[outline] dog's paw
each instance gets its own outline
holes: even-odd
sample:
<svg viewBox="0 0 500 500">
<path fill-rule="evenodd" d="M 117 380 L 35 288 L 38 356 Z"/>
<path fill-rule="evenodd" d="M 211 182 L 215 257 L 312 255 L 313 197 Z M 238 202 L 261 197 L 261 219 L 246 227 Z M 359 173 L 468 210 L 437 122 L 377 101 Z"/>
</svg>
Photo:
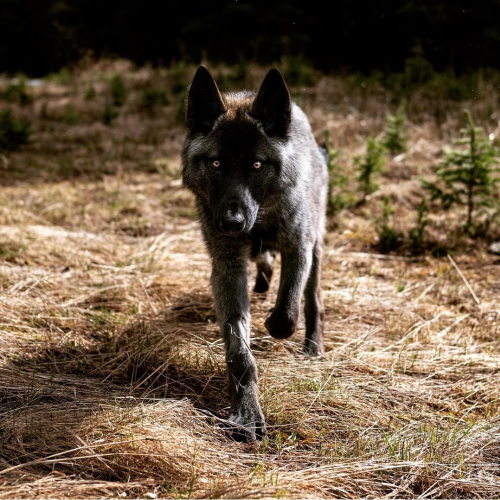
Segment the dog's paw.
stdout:
<svg viewBox="0 0 500 500">
<path fill-rule="evenodd" d="M 260 408 L 246 408 L 236 412 L 229 417 L 229 421 L 231 426 L 231 435 L 236 441 L 251 442 L 262 439 L 266 430 L 264 417 Z"/>
<path fill-rule="evenodd" d="M 294 334 L 296 327 L 297 320 L 289 316 L 280 312 L 278 309 L 271 309 L 267 318 L 265 322 L 265 326 L 268 331 L 272 337 L 279 339 L 285 339 L 290 337 Z"/>
</svg>

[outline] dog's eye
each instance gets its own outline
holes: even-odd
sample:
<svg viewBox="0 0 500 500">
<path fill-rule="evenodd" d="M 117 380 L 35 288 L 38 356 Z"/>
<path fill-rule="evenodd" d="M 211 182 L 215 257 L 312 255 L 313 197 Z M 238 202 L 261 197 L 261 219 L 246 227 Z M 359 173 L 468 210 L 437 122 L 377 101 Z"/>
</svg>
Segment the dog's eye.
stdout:
<svg viewBox="0 0 500 500">
<path fill-rule="evenodd" d="M 215 160 L 210 162 L 210 166 L 215 169 L 218 169 L 220 166 L 220 162 L 217 160 Z"/>
<path fill-rule="evenodd" d="M 261 162 L 258 162 L 258 161 L 253 164 L 253 168 L 256 170 L 258 170 L 262 168 L 262 166 Z"/>
</svg>

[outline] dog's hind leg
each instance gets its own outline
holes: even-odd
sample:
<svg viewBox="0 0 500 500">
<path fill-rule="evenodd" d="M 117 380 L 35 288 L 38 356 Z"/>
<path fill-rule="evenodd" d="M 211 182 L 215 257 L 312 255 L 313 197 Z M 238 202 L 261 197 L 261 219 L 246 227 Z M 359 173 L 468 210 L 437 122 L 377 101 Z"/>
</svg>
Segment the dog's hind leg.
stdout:
<svg viewBox="0 0 500 500">
<path fill-rule="evenodd" d="M 319 242 L 316 242 L 313 251 L 313 256 L 311 268 L 305 291 L 305 311 L 306 333 L 304 351 L 307 354 L 318 356 L 324 354 L 323 335 L 323 325 L 324 311 L 320 285 L 321 267 L 321 260 L 322 250 Z"/>
<path fill-rule="evenodd" d="M 235 426 L 234 436 L 241 440 L 251 441 L 261 438 L 265 431 L 264 417 L 259 404 L 257 380 L 257 368 L 255 360 L 250 349 L 250 324 L 249 301 L 247 288 L 246 255 L 235 255 L 237 250 L 223 250 L 219 247 L 213 258 L 213 266 L 211 280 L 218 321 L 223 335 L 226 347 L 226 361 L 228 369 L 231 404 L 231 415 L 229 419 Z"/>
<path fill-rule="evenodd" d="M 256 261 L 257 273 L 255 285 L 254 290 L 255 293 L 266 293 L 269 288 L 271 279 L 273 272 L 275 258 L 276 252 L 266 251 L 258 255 L 255 260 Z"/>
</svg>

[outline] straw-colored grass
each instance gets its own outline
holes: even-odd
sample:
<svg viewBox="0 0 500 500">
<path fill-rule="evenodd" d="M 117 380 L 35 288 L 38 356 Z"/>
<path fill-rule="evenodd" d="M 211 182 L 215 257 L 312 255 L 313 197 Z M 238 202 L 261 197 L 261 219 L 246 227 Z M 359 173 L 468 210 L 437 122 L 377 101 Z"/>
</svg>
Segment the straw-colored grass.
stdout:
<svg viewBox="0 0 500 500">
<path fill-rule="evenodd" d="M 343 211 L 326 235 L 323 288 L 326 307 L 324 359 L 302 357 L 303 327 L 290 341 L 276 342 L 265 332 L 264 319 L 275 298 L 279 271 L 266 298 L 252 297 L 252 346 L 260 371 L 260 400 L 269 428 L 263 442 L 244 444 L 233 441 L 225 428 L 229 410 L 222 339 L 218 333 L 209 284 L 210 264 L 194 217 L 193 198 L 179 185 L 178 156 L 183 128 L 160 127 L 157 116 L 143 116 L 131 106 L 111 129 L 92 121 L 71 127 L 36 116 L 42 98 L 55 113 L 60 97 L 52 85 L 43 84 L 31 110 L 37 127 L 34 144 L 4 159 L 0 195 L 0 498 L 190 497 L 195 498 L 281 497 L 488 498 L 500 496 L 500 271 L 498 258 L 486 252 L 482 243 L 464 239 L 453 242 L 455 267 L 447 257 L 380 255 L 374 250 L 375 234 L 368 212 L 376 212 L 380 198 L 389 194 L 398 208 L 394 221 L 404 230 L 413 224 L 420 193 L 415 176 L 429 173 L 449 131 L 459 127 L 453 112 L 440 128 L 421 114 L 410 123 L 409 150 L 403 159 L 391 160 L 380 191 L 374 194 L 366 207 Z M 338 82 L 325 79 L 319 83 L 316 98 L 305 103 L 319 138 L 327 126 L 337 147 L 343 147 L 347 164 L 353 169 L 352 155 L 362 152 L 367 130 L 380 131 L 387 106 L 385 98 L 373 95 L 323 110 L 324 105 L 339 94 Z M 433 237 L 445 241 L 458 214 L 433 214 Z M 137 84 L 151 73 L 127 70 L 127 81 Z M 85 84 L 67 97 L 93 110 L 81 97 Z M 155 135 L 152 140 L 134 129 L 138 124 Z"/>
</svg>

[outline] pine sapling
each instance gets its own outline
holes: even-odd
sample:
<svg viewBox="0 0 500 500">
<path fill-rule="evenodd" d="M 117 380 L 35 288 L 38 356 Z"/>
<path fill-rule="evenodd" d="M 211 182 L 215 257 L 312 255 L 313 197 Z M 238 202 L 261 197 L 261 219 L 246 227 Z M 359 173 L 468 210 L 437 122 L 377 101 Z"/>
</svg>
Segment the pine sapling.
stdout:
<svg viewBox="0 0 500 500">
<path fill-rule="evenodd" d="M 359 173 L 357 179 L 359 187 L 363 195 L 362 200 L 363 202 L 367 196 L 374 192 L 379 188 L 379 183 L 373 178 L 385 170 L 384 147 L 381 143 L 370 137 L 368 141 L 366 153 L 364 158 L 356 157 L 355 161 L 359 169 Z"/>
<path fill-rule="evenodd" d="M 423 197 L 417 209 L 417 225 L 410 229 L 408 233 L 409 238 L 411 242 L 412 248 L 416 250 L 420 249 L 424 246 L 425 240 L 425 227 L 429 224 L 429 220 L 427 217 L 428 213 L 428 209 L 427 204 Z"/>
<path fill-rule="evenodd" d="M 438 177 L 437 182 L 423 181 L 423 187 L 431 193 L 431 200 L 439 200 L 443 209 L 448 210 L 455 205 L 463 206 L 466 210 L 466 219 L 465 228 L 466 232 L 472 235 L 486 234 L 493 219 L 499 214 L 498 191 L 498 185 L 500 181 L 499 157 L 500 153 L 485 134 L 483 129 L 475 126 L 469 111 L 464 111 L 468 126 L 461 131 L 462 137 L 454 143 L 462 147 L 458 149 L 444 149 L 441 161 L 436 172 Z"/>
<path fill-rule="evenodd" d="M 95 88 L 92 84 L 87 90 L 85 94 L 85 100 L 90 101 L 94 99 L 95 99 L 97 93 Z"/>
<path fill-rule="evenodd" d="M 0 91 L 0 99 L 5 100 L 11 102 L 18 102 L 21 106 L 25 106 L 33 102 L 33 98 L 31 94 L 27 91 L 27 81 L 25 77 L 20 77 L 17 83 L 12 83 L 7 86 L 4 90 Z"/>
<path fill-rule="evenodd" d="M 10 109 L 6 109 L 0 113 L 0 151 L 4 150 L 9 151 L 16 151 L 23 145 L 30 143 L 30 138 L 32 133 L 31 124 L 27 121 L 17 120 Z"/>
<path fill-rule="evenodd" d="M 112 78 L 110 86 L 111 94 L 112 98 L 112 102 L 114 106 L 120 107 L 124 105 L 127 98 L 128 94 L 124 78 L 121 74 L 118 73 Z"/>
<path fill-rule="evenodd" d="M 111 125 L 114 120 L 119 116 L 119 112 L 117 108 L 113 106 L 108 102 L 106 101 L 104 110 L 103 111 L 101 115 L 101 122 L 106 125 Z"/>
<path fill-rule="evenodd" d="M 392 154 L 399 154 L 406 151 L 407 136 L 405 122 L 406 122 L 405 105 L 404 100 L 398 107 L 396 113 L 393 115 L 389 114 L 386 119 L 387 121 L 386 127 L 384 132 L 385 136 L 383 142 L 383 144 L 388 151 Z"/>
<path fill-rule="evenodd" d="M 329 131 L 325 131 L 325 142 L 328 158 L 328 164 L 327 162 L 329 177 L 328 195 L 327 206 L 327 211 L 328 215 L 332 215 L 349 205 L 349 201 L 346 195 L 348 180 L 348 176 L 343 166 L 339 164 L 338 160 L 341 154 L 340 150 L 331 148 Z"/>
<path fill-rule="evenodd" d="M 374 220 L 375 228 L 378 238 L 378 246 L 382 253 L 388 253 L 401 247 L 403 234 L 401 232 L 396 230 L 392 224 L 392 215 L 394 211 L 394 207 L 391 203 L 389 197 L 385 196 L 381 206 L 382 210 L 382 215 Z"/>
</svg>

